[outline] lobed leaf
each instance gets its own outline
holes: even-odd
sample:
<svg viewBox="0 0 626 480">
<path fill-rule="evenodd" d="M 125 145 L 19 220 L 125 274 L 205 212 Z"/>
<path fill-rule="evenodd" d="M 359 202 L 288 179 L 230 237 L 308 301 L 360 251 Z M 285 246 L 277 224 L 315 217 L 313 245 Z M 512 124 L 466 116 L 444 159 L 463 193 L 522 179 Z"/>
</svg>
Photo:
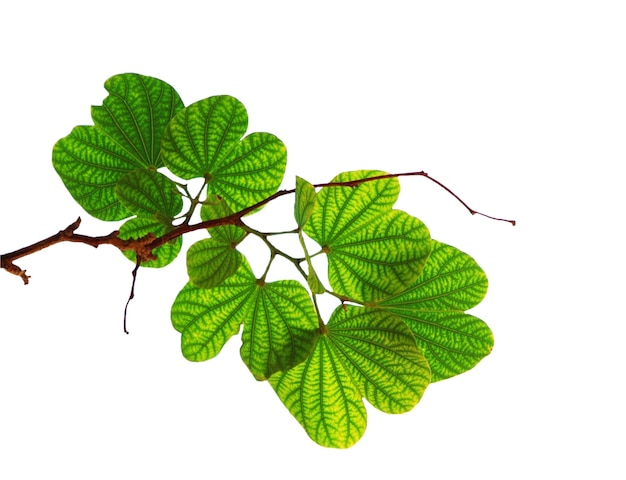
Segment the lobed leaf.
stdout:
<svg viewBox="0 0 626 480">
<path fill-rule="evenodd" d="M 193 103 L 174 117 L 166 129 L 162 145 L 163 160 L 171 171 L 182 178 L 189 179 L 198 177 L 208 179 L 208 192 L 218 195 L 224 199 L 232 209 L 239 211 L 256 203 L 276 192 L 282 180 L 286 165 L 286 148 L 279 139 L 268 133 L 254 133 L 242 139 L 247 127 L 248 119 L 244 106 L 235 98 L 228 96 L 215 96 Z"/>
<path fill-rule="evenodd" d="M 68 190 L 77 203 L 93 216 L 99 219 L 109 221 L 121 220 L 132 215 L 119 201 L 115 193 L 116 183 L 127 173 L 144 165 L 138 163 L 137 159 L 131 156 L 109 137 L 95 127 L 85 126 L 79 126 L 74 128 L 69 135 L 59 140 L 54 146 L 52 158 L 53 165 Z"/>
<path fill-rule="evenodd" d="M 409 411 L 418 403 L 430 381 L 431 375 L 428 362 L 419 351 L 414 336 L 406 324 L 399 318 L 387 312 L 347 305 L 338 307 L 333 313 L 328 324 L 329 335 L 338 356 L 349 371 L 353 380 L 358 386 L 363 396 L 375 407 L 387 413 L 403 413 Z"/>
<path fill-rule="evenodd" d="M 330 285 L 335 292 L 348 298 L 367 303 L 379 301 L 403 290 L 413 283 L 426 263 L 431 248 L 429 231 L 422 222 L 404 212 L 391 209 L 399 193 L 399 185 L 396 178 L 387 178 L 364 183 L 356 187 L 338 186 L 323 188 L 318 195 L 318 208 L 314 210 L 309 221 L 304 227 L 304 231 L 322 246 L 328 257 L 328 273 Z M 346 182 L 385 174 L 378 171 L 358 171 L 344 173 L 334 178 L 332 182 Z"/>
<path fill-rule="evenodd" d="M 172 323 L 175 329 L 182 333 L 181 346 L 184 357 L 192 361 L 204 361 L 214 357 L 220 352 L 227 340 L 237 333 L 246 317 L 248 310 L 247 306 L 250 299 L 254 294 L 256 280 L 247 261 L 243 260 L 240 269 L 221 284 L 211 289 L 205 289 L 197 287 L 190 282 L 180 291 L 173 304 L 171 312 Z"/>
<path fill-rule="evenodd" d="M 313 212 L 309 221 L 304 228 L 305 233 L 322 246 L 335 244 L 343 238 L 349 237 L 353 233 L 366 226 L 381 215 L 389 212 L 397 199 L 400 191 L 399 183 L 396 177 L 363 183 L 356 187 L 323 187 L 317 195 L 318 208 Z M 383 171 L 372 171 L 360 170 L 341 173 L 332 179 L 330 183 L 345 182 L 384 175 Z"/>
<path fill-rule="evenodd" d="M 269 382 L 287 408 L 303 427 L 312 440 L 324 447 L 347 448 L 355 444 L 364 434 L 367 421 L 367 414 L 358 388 L 353 382 L 349 371 L 340 359 L 328 335 L 319 336 L 309 357 L 303 362 L 288 371 L 277 373 L 270 377 Z"/>
<path fill-rule="evenodd" d="M 170 226 L 174 217 L 182 210 L 183 204 L 182 197 L 174 182 L 164 175 L 154 170 L 146 169 L 138 169 L 130 172 L 119 179 L 115 189 L 115 193 L 121 203 L 131 212 L 138 216 L 158 220 Z"/>
<path fill-rule="evenodd" d="M 138 239 L 150 234 L 154 234 L 156 238 L 160 237 L 170 230 L 167 226 L 158 220 L 138 217 L 127 220 L 120 228 L 118 237 L 124 240 L 129 239 Z M 152 252 L 158 259 L 140 263 L 142 267 L 160 268 L 165 266 L 172 262 L 178 255 L 182 247 L 182 236 L 177 238 L 157 248 Z M 132 251 L 126 250 L 121 253 L 134 263 L 136 260 L 136 254 Z"/>
<path fill-rule="evenodd" d="M 157 167 L 161 166 L 159 155 L 159 143 L 166 125 L 175 113 L 183 107 L 182 101 L 172 87 L 158 79 L 135 74 L 122 74 L 111 78 L 104 84 L 109 93 L 101 107 L 92 107 L 92 116 L 95 126 L 76 126 L 69 135 L 59 140 L 53 148 L 52 159 L 53 165 L 72 197 L 90 214 L 102 220 L 112 221 L 121 220 L 130 216 L 130 212 L 120 203 L 115 194 L 115 185 L 127 173 L 138 168 Z"/>
<path fill-rule="evenodd" d="M 306 290 L 299 282 L 292 280 L 284 280 L 268 283 L 258 283 L 255 296 L 250 299 L 250 309 L 244 325 L 242 337 L 241 357 L 257 380 L 266 380 L 274 373 L 290 369 L 305 360 L 310 353 L 317 336 L 318 322 L 313 304 Z"/>
<path fill-rule="evenodd" d="M 488 326 L 481 320 L 463 312 L 479 303 L 486 294 L 488 284 L 485 273 L 470 256 L 448 245 L 433 240 L 433 249 L 428 262 L 415 283 L 404 292 L 378 303 L 377 308 L 393 313 L 403 319 L 414 333 L 417 343 L 430 365 L 432 372 L 432 380 L 437 381 L 462 373 L 472 368 L 483 358 L 490 353 L 493 347 L 493 335 Z"/>
<path fill-rule="evenodd" d="M 167 83 L 155 78 L 137 74 L 128 73 L 114 76 L 108 79 L 104 85 L 109 94 L 103 102 L 102 106 L 93 106 L 91 112 L 94 124 L 133 157 L 137 159 L 137 163 L 143 166 L 162 167 L 162 161 L 159 156 L 161 140 L 165 128 L 174 115 L 184 107 L 183 103 L 176 91 Z"/>
<path fill-rule="evenodd" d="M 430 370 L 426 360 L 419 351 L 412 333 L 404 322 L 390 313 L 361 307 L 342 305 L 333 312 L 325 333 L 318 336 L 314 349 L 306 360 L 288 371 L 277 373 L 270 377 L 269 382 L 281 400 L 313 440 L 322 446 L 340 448 L 350 447 L 359 440 L 365 431 L 367 419 L 362 397 L 366 398 L 373 406 L 387 413 L 401 413 L 412 409 L 419 401 L 430 381 Z"/>
</svg>

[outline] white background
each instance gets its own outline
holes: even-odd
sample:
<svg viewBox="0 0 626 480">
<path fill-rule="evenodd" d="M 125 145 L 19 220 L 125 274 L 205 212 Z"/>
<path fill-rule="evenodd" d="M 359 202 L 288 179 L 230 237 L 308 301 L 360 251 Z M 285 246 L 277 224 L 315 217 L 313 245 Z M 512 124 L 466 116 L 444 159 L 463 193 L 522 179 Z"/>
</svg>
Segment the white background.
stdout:
<svg viewBox="0 0 626 480">
<path fill-rule="evenodd" d="M 1 253 L 12 251 L 55 233 L 82 215 L 82 234 L 106 234 L 117 226 L 90 219 L 68 195 L 50 163 L 52 145 L 78 124 L 90 124 L 89 105 L 102 103 L 105 79 L 117 73 L 136 72 L 161 78 L 176 87 L 186 104 L 214 94 L 236 95 L 248 108 L 251 131 L 269 131 L 279 136 L 289 148 L 289 164 L 283 187 L 293 188 L 296 174 L 318 184 L 347 169 L 377 168 L 392 172 L 424 170 L 448 185 L 475 209 L 519 221 L 516 227 L 469 215 L 454 199 L 423 178 L 403 179 L 399 207 L 424 220 L 434 237 L 470 253 L 488 273 L 491 288 L 484 302 L 473 311 L 494 329 L 495 351 L 470 372 L 429 387 L 421 403 L 411 413 L 391 417 L 369 408 L 368 430 L 360 443 L 345 452 L 314 445 L 267 384 L 255 382 L 238 357 L 239 338 L 232 339 L 217 359 L 197 365 L 184 360 L 168 316 L 171 303 L 186 279 L 183 258 L 166 270 L 141 270 L 130 312 L 128 337 L 122 333 L 122 311 L 129 292 L 132 265 L 111 247 L 62 244 L 16 262 L 33 276 L 27 287 L 18 278 L 0 271 L 0 477 L 8 479 L 191 478 L 426 478 L 430 479 L 579 478 L 625 479 L 624 354 L 626 280 L 623 179 L 626 123 L 625 14 L 619 1 L 278 2 L 274 1 L 126 2 L 12 2 L 2 7 L 0 35 Z M 277 203 L 266 219 L 283 214 L 290 229 L 291 203 Z"/>
</svg>

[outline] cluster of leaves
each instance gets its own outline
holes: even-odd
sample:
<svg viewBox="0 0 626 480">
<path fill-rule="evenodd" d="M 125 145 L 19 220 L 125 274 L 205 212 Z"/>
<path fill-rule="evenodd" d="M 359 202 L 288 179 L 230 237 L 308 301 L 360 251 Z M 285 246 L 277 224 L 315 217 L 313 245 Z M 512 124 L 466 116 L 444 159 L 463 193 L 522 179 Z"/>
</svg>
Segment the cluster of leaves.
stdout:
<svg viewBox="0 0 626 480">
<path fill-rule="evenodd" d="M 207 237 L 189 246 L 186 257 L 189 280 L 176 297 L 170 313 L 174 328 L 181 333 L 182 354 L 191 361 L 205 361 L 217 355 L 227 341 L 241 330 L 241 358 L 257 380 L 266 380 L 313 440 L 323 446 L 345 448 L 354 444 L 365 433 L 366 415 L 363 399 L 386 413 L 402 413 L 414 408 L 429 384 L 467 371 L 492 350 L 493 337 L 485 322 L 464 312 L 481 302 L 487 290 L 487 277 L 472 258 L 455 248 L 431 239 L 427 227 L 418 219 L 393 207 L 400 192 L 399 181 L 379 171 L 342 172 L 320 190 L 302 178 L 296 178 L 294 214 L 291 231 L 261 232 L 249 227 L 240 216 L 231 223 L 207 228 Z M 89 214 L 106 221 L 125 220 L 118 234 L 123 239 L 158 238 L 190 224 L 197 211 L 203 222 L 224 218 L 253 207 L 277 192 L 286 167 L 286 148 L 278 138 L 268 133 L 246 134 L 248 115 L 240 101 L 230 96 L 212 96 L 185 107 L 175 89 L 161 80 L 136 74 L 121 74 L 104 83 L 109 94 L 100 106 L 92 108 L 93 126 L 78 126 L 54 146 L 52 163 L 72 196 Z M 257 278 L 238 246 L 250 235 L 260 237 L 271 251 L 264 274 Z M 144 267 L 164 267 L 181 252 L 182 234 L 174 237 L 153 251 L 149 259 L 138 259 Z M 290 260 L 304 281 L 291 280 L 265 281 L 272 264 L 277 256 Z M 271 238 L 291 233 L 302 246 L 302 257 L 295 258 L 275 246 Z M 317 307 L 317 295 L 336 296 L 338 306 L 326 322 Z M 314 270 L 314 256 L 327 256 L 328 272 L 323 278 Z M 304 236 L 319 244 L 319 251 L 309 255 Z M 186 180 L 203 179 L 197 192 L 190 192 Z M 123 252 L 135 262 L 137 252 Z"/>
</svg>

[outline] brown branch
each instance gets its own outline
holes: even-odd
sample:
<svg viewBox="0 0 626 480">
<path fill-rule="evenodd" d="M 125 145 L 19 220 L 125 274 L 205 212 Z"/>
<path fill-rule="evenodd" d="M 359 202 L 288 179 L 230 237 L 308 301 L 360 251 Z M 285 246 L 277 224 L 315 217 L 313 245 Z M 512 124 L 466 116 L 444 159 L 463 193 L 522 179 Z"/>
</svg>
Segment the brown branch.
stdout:
<svg viewBox="0 0 626 480">
<path fill-rule="evenodd" d="M 218 226 L 240 224 L 244 216 L 280 197 L 294 193 L 296 189 L 281 190 L 259 202 L 240 211 L 223 218 L 201 222 L 192 225 L 186 223 L 175 227 L 163 236 L 156 238 L 151 234 L 138 239 L 119 239 L 119 231 L 113 231 L 109 235 L 93 237 L 75 233 L 81 222 L 80 218 L 58 233 L 36 243 L 12 252 L 0 256 L 0 268 L 22 278 L 24 284 L 29 284 L 29 277 L 23 269 L 14 264 L 14 261 L 37 252 L 53 245 L 66 241 L 86 244 L 95 247 L 106 244 L 114 246 L 122 251 L 131 250 L 135 252 L 138 264 L 145 261 L 154 259 L 153 250 L 162 245 L 189 232 Z M 473 215 L 477 214 L 498 221 L 507 222 L 515 226 L 515 220 L 508 220 L 487 215 L 473 209 L 448 187 L 425 172 L 421 171 L 395 174 L 388 174 L 344 182 L 332 182 L 313 185 L 317 188 L 328 187 L 355 187 L 364 183 L 383 179 L 410 176 L 422 176 L 435 183 L 449 193 L 458 201 Z M 137 273 L 134 273 L 130 301 L 134 292 L 134 281 Z"/>
</svg>

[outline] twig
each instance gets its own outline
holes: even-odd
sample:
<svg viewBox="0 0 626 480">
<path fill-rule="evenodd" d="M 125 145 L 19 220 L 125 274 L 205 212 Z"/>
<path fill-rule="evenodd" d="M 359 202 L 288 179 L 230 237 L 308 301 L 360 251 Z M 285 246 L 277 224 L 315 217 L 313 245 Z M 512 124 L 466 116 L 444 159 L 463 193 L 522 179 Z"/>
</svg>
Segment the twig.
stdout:
<svg viewBox="0 0 626 480">
<path fill-rule="evenodd" d="M 138 239 L 119 239 L 119 231 L 114 231 L 107 235 L 94 237 L 74 233 L 82 223 L 80 218 L 58 233 L 36 243 L 12 252 L 0 256 L 0 267 L 13 274 L 22 278 L 24 284 L 28 284 L 30 276 L 26 275 L 26 271 L 14 264 L 15 260 L 37 252 L 55 244 L 67 241 L 86 244 L 95 247 L 106 244 L 114 246 L 122 251 L 130 250 L 135 252 L 138 262 L 154 259 L 153 250 L 162 245 L 189 232 L 224 225 L 235 225 L 240 224 L 244 216 L 280 197 L 294 193 L 296 189 L 289 189 L 279 191 L 255 204 L 240 211 L 223 218 L 201 222 L 194 224 L 184 223 L 175 227 L 171 231 L 156 239 L 152 233 Z M 438 185 L 454 197 L 473 215 L 477 214 L 493 220 L 507 222 L 515 226 L 516 221 L 490 216 L 473 209 L 449 188 L 423 171 L 392 174 L 387 174 L 349 181 L 324 183 L 313 185 L 317 188 L 328 187 L 356 187 L 364 183 L 383 179 L 410 176 L 419 176 L 424 177 Z M 134 272 L 133 289 L 137 266 Z"/>
</svg>

